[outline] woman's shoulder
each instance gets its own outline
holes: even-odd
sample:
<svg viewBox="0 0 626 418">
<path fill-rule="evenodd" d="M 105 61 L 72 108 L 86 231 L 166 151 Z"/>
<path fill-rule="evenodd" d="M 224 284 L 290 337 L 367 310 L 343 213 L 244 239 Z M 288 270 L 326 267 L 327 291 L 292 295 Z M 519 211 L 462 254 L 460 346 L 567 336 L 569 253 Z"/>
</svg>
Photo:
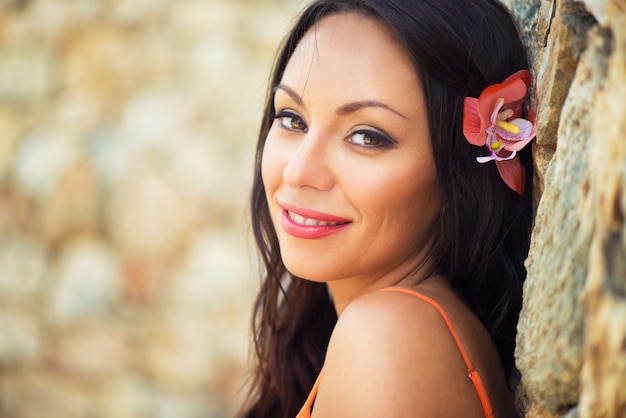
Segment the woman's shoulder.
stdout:
<svg viewBox="0 0 626 418">
<path fill-rule="evenodd" d="M 353 341 L 356 339 L 377 337 L 378 346 L 372 348 L 396 350 L 394 342 L 411 343 L 415 337 L 416 343 L 420 344 L 424 337 L 431 334 L 447 334 L 447 328 L 442 325 L 442 317 L 436 307 L 438 303 L 426 294 L 414 290 L 401 288 L 388 288 L 366 294 L 358 298 L 348 305 L 339 318 L 335 328 L 334 337 L 340 342 L 345 339 Z"/>
<path fill-rule="evenodd" d="M 365 294 L 349 304 L 340 316 L 334 333 L 337 339 L 341 337 L 349 340 L 366 337 L 385 337 L 378 339 L 383 348 L 396 349 L 392 342 L 416 343 L 415 349 L 431 349 L 433 344 L 422 344 L 425 337 L 433 338 L 439 336 L 447 343 L 456 344 L 451 334 L 456 334 L 456 328 L 473 333 L 479 330 L 486 332 L 478 320 L 457 295 L 448 287 L 427 286 L 413 289 L 397 287 L 387 288 Z M 452 352 L 457 352 L 458 348 Z"/>
<path fill-rule="evenodd" d="M 479 414 L 482 409 L 477 399 L 465 365 L 448 327 L 430 298 L 419 298 L 414 294 L 409 294 L 398 291 L 376 291 L 360 297 L 347 306 L 340 316 L 330 341 L 315 409 L 317 416 L 393 416 L 397 415 L 454 416 L 473 416 L 468 411 L 476 410 Z"/>
</svg>

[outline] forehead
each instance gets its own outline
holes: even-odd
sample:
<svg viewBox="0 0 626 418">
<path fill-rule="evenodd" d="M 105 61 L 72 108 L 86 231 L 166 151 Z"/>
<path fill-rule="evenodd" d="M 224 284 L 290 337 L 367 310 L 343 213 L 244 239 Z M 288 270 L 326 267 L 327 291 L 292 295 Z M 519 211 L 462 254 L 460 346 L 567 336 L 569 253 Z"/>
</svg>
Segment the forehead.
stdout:
<svg viewBox="0 0 626 418">
<path fill-rule="evenodd" d="M 349 96 L 374 96 L 378 99 L 395 99 L 399 96 L 411 96 L 410 92 L 421 93 L 420 83 L 413 63 L 408 53 L 388 28 L 376 19 L 351 12 L 346 12 L 326 17 L 312 27 L 304 36 L 299 43 L 288 63 L 281 82 L 288 85 L 303 97 L 309 94 L 324 92 Z"/>
</svg>

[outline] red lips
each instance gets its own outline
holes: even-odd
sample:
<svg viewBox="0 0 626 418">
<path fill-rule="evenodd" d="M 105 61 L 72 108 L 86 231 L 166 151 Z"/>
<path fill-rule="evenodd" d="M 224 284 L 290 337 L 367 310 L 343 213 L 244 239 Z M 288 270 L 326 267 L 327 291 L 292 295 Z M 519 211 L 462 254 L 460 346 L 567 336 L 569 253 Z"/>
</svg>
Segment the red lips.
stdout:
<svg viewBox="0 0 626 418">
<path fill-rule="evenodd" d="M 286 204 L 280 204 L 282 211 L 281 225 L 284 231 L 289 234 L 298 238 L 309 239 L 317 239 L 322 238 L 340 231 L 350 225 L 350 220 L 329 214 L 309 209 L 305 209 Z"/>
</svg>

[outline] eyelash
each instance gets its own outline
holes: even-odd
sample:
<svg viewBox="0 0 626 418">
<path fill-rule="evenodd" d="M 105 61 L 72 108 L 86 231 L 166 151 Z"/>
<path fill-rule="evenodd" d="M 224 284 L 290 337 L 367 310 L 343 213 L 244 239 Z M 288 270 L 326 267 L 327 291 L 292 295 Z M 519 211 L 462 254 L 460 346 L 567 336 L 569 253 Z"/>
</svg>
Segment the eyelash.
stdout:
<svg viewBox="0 0 626 418">
<path fill-rule="evenodd" d="M 305 123 L 302 117 L 301 117 L 296 113 L 291 111 L 283 110 L 273 117 L 274 120 L 278 120 L 279 124 L 281 127 L 290 131 L 296 131 L 301 130 L 299 131 L 308 132 L 308 128 Z M 288 118 L 297 120 L 300 124 L 304 125 L 304 128 L 300 129 L 288 126 L 284 123 L 284 119 L 288 119 Z"/>
<path fill-rule="evenodd" d="M 392 148 L 397 144 L 392 138 L 385 134 L 377 131 L 371 130 L 365 130 L 361 129 L 351 134 L 349 142 L 361 147 L 366 148 L 378 148 L 387 149 Z M 352 138 L 356 135 L 363 135 L 363 137 L 370 137 L 372 140 L 377 142 L 377 144 L 360 144 L 353 141 Z"/>
<path fill-rule="evenodd" d="M 392 148 L 396 145 L 396 141 L 392 139 L 389 135 L 379 131 L 367 129 L 361 129 L 352 133 L 349 137 L 348 142 L 365 149 L 374 149 L 378 148 L 387 149 Z M 280 127 L 289 131 L 296 132 L 294 131 L 308 132 L 308 128 L 302 117 L 293 111 L 283 110 L 274 116 L 273 120 L 278 120 L 279 125 Z M 356 135 L 361 135 L 364 137 L 368 137 L 377 142 L 377 144 L 360 144 L 351 139 Z M 285 119 L 290 119 L 295 120 L 298 125 L 302 125 L 301 128 L 290 126 L 285 121 Z"/>
</svg>

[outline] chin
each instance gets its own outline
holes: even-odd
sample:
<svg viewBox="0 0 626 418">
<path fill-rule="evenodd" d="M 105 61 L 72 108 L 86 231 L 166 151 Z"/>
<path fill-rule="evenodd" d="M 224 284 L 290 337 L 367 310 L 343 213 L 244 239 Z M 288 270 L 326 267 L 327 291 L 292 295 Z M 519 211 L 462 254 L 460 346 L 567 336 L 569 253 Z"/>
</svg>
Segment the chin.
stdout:
<svg viewBox="0 0 626 418">
<path fill-rule="evenodd" d="M 300 279 L 320 283 L 324 283 L 328 281 L 323 275 L 313 273 L 310 268 L 302 269 L 292 269 L 287 266 L 287 271 L 292 275 Z"/>
<path fill-rule="evenodd" d="M 330 275 L 323 272 L 320 268 L 315 266 L 311 263 L 304 263 L 304 266 L 300 263 L 290 263 L 284 261 L 285 266 L 288 272 L 292 275 L 300 279 L 315 282 L 321 283 L 325 283 L 329 281 Z"/>
</svg>

